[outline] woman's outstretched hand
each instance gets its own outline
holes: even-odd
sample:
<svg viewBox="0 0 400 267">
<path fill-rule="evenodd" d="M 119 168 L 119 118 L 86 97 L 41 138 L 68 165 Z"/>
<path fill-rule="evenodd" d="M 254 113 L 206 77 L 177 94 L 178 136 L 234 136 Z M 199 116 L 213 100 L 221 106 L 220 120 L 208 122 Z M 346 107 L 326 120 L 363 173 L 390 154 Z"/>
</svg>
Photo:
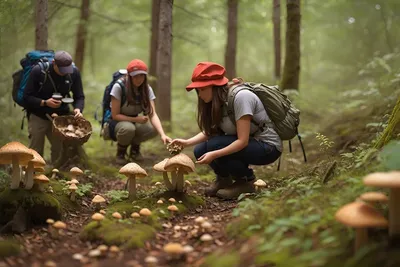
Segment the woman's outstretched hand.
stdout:
<svg viewBox="0 0 400 267">
<path fill-rule="evenodd" d="M 204 154 L 200 157 L 199 157 L 195 163 L 200 164 L 209 164 L 214 160 L 217 158 L 215 153 L 213 152 L 208 152 Z"/>
<path fill-rule="evenodd" d="M 177 138 L 179 139 L 173 139 L 170 143 L 170 145 L 175 145 L 173 144 L 179 145 L 183 147 L 185 147 L 189 145 L 188 142 L 188 140 L 186 139 L 181 139 Z"/>
<path fill-rule="evenodd" d="M 165 145 L 171 142 L 173 140 L 171 138 L 166 135 L 162 135 L 164 136 L 161 136 L 161 139 L 164 145 Z"/>
</svg>

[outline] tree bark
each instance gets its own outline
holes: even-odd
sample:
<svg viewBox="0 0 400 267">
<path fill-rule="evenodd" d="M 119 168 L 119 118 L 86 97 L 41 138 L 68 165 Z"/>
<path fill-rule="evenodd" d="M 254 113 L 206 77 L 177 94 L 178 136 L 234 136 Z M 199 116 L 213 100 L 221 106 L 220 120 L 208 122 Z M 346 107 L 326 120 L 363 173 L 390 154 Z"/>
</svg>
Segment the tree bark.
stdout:
<svg viewBox="0 0 400 267">
<path fill-rule="evenodd" d="M 400 97 L 399 97 L 393 110 L 388 122 L 388 124 L 385 129 L 382 135 L 379 139 L 375 145 L 375 148 L 379 149 L 381 148 L 389 142 L 392 138 L 392 136 L 396 127 L 400 122 Z"/>
<path fill-rule="evenodd" d="M 87 35 L 87 30 L 88 22 L 90 11 L 90 0 L 82 0 L 81 6 L 81 10 L 80 21 L 78 25 L 76 42 L 75 55 L 74 61 L 78 69 L 79 69 L 81 73 L 82 75 L 83 69 L 84 57 L 85 51 L 85 47 Z"/>
<path fill-rule="evenodd" d="M 157 90 L 156 83 L 155 79 L 157 78 L 157 55 L 158 41 L 160 13 L 160 0 L 153 0 L 152 3 L 152 21 L 151 30 L 150 59 L 150 63 L 149 74 L 152 76 L 150 80 L 149 78 L 149 83 L 152 87 L 156 94 L 157 94 Z"/>
<path fill-rule="evenodd" d="M 36 20 L 35 41 L 35 49 L 38 50 L 47 50 L 48 48 L 48 42 L 47 44 L 48 38 L 48 1 L 46 0 L 36 0 L 36 11 L 35 16 Z"/>
<path fill-rule="evenodd" d="M 225 60 L 226 76 L 228 79 L 232 79 L 236 77 L 236 58 L 237 36 L 237 20 L 238 14 L 237 16 L 238 6 L 238 0 L 227 0 L 228 10 L 228 22 L 227 37 L 227 41 L 225 55 Z"/>
<path fill-rule="evenodd" d="M 274 72 L 275 80 L 279 82 L 281 75 L 281 32 L 280 23 L 281 25 L 280 18 L 281 14 L 280 7 L 280 0 L 273 0 L 273 32 L 274 46 L 275 54 L 274 52 L 275 65 Z"/>
<path fill-rule="evenodd" d="M 158 114 L 161 120 L 167 122 L 165 128 L 169 128 L 168 124 L 171 120 L 171 84 L 172 62 L 172 14 L 173 0 L 160 0 L 160 13 L 158 42 L 157 53 L 157 60 L 158 60 L 156 73 L 158 75 L 156 84 L 158 90 L 158 94 L 156 99 Z"/>
<path fill-rule="evenodd" d="M 287 0 L 287 18 L 286 41 L 286 46 L 285 59 L 281 89 L 299 89 L 300 60 L 300 22 L 301 18 L 300 7 L 300 0 Z"/>
</svg>

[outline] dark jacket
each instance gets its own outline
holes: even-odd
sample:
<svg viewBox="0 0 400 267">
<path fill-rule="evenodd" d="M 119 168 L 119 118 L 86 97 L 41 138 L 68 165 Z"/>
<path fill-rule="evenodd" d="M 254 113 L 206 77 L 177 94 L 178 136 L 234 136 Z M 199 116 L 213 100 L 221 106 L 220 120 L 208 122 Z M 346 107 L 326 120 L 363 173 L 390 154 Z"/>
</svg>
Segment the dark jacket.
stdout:
<svg viewBox="0 0 400 267">
<path fill-rule="evenodd" d="M 40 66 L 36 65 L 32 70 L 29 76 L 24 92 L 24 103 L 29 114 L 31 113 L 44 119 L 47 119 L 46 114 L 50 115 L 53 113 L 60 115 L 65 115 L 70 114 L 69 104 L 62 103 L 60 107 L 55 109 L 45 106 L 40 106 L 42 100 L 46 100 L 52 97 L 52 94 L 57 91 L 59 93 L 64 97 L 70 95 L 68 82 L 70 82 L 68 76 L 60 76 L 55 72 L 52 63 L 49 68 L 49 74 L 54 82 L 56 89 L 54 87 L 49 76 L 41 88 L 41 84 L 44 79 L 44 75 L 41 71 Z M 81 78 L 79 70 L 74 67 L 74 72 L 70 75 L 72 82 L 71 91 L 73 95 L 74 102 L 73 104 L 74 108 L 79 108 L 83 112 L 85 97 L 83 91 Z"/>
</svg>

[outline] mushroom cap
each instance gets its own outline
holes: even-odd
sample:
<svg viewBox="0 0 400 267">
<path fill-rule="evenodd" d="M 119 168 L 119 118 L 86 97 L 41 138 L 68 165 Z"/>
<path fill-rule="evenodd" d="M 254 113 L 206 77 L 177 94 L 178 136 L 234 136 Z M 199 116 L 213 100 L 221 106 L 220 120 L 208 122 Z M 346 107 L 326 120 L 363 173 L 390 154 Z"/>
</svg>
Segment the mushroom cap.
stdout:
<svg viewBox="0 0 400 267">
<path fill-rule="evenodd" d="M 158 263 L 158 261 L 156 257 L 152 256 L 147 256 L 144 261 L 146 261 L 144 262 L 150 264 L 154 264 Z"/>
<path fill-rule="evenodd" d="M 157 202 L 157 204 L 163 204 L 164 203 L 163 200 L 159 199 Z"/>
<path fill-rule="evenodd" d="M 97 248 L 98 250 L 102 252 L 106 252 L 108 250 L 108 246 L 103 244 L 101 246 L 100 244 Z"/>
<path fill-rule="evenodd" d="M 42 167 L 34 167 L 34 172 L 43 172 L 46 170 Z"/>
<path fill-rule="evenodd" d="M 192 186 L 191 182 L 189 180 L 185 180 L 185 182 L 184 183 L 188 186 Z"/>
<path fill-rule="evenodd" d="M 173 254 L 182 254 L 184 252 L 183 247 L 181 244 L 177 243 L 167 243 L 163 248 L 163 249 L 166 253 Z"/>
<path fill-rule="evenodd" d="M 75 191 L 79 188 L 75 185 L 77 184 L 72 184 L 67 188 L 70 190 Z"/>
<path fill-rule="evenodd" d="M 140 214 L 136 212 L 133 212 L 131 215 L 132 218 L 139 218 L 140 216 Z"/>
<path fill-rule="evenodd" d="M 176 202 L 175 198 L 169 198 L 168 201 L 172 202 Z"/>
<path fill-rule="evenodd" d="M 26 147 L 26 146 L 19 142 L 9 142 L 0 148 L 0 164 L 11 164 L 12 162 L 13 155 L 17 156 L 19 161 L 19 165 L 27 165 L 29 161 L 33 159 L 34 157 L 32 153 L 29 148 Z"/>
<path fill-rule="evenodd" d="M 94 213 L 91 217 L 92 219 L 96 221 L 100 221 L 104 219 L 104 216 L 102 214 L 98 213 Z"/>
<path fill-rule="evenodd" d="M 28 162 L 29 164 L 29 162 L 33 163 L 34 168 L 39 167 L 44 167 L 46 164 L 45 160 L 44 160 L 40 154 L 33 149 L 29 149 L 29 150 L 32 154 L 33 155 L 33 159 Z"/>
<path fill-rule="evenodd" d="M 137 164 L 135 163 L 128 163 L 119 170 L 119 173 L 127 176 L 131 175 L 135 175 L 135 177 L 140 178 L 142 178 L 148 176 L 147 172 Z"/>
<path fill-rule="evenodd" d="M 168 160 L 168 158 L 165 158 L 165 159 L 158 163 L 153 166 L 153 169 L 156 171 L 160 172 L 164 172 L 166 171 L 165 169 L 165 165 Z"/>
<path fill-rule="evenodd" d="M 47 183 L 49 182 L 49 178 L 47 177 L 43 174 L 38 174 L 34 176 L 33 180 L 36 182 Z"/>
<path fill-rule="evenodd" d="M 97 195 L 92 199 L 92 203 L 104 203 L 106 201 L 102 196 L 98 195 Z"/>
<path fill-rule="evenodd" d="M 252 184 L 259 187 L 266 187 L 266 185 L 265 181 L 264 181 L 260 179 L 257 180 L 257 181 Z"/>
<path fill-rule="evenodd" d="M 83 174 L 83 171 L 77 167 L 74 167 L 70 169 L 70 173 L 76 175 Z"/>
<path fill-rule="evenodd" d="M 170 207 L 169 205 L 167 209 L 171 211 L 178 211 L 179 210 L 177 206 L 175 205 L 170 205 Z"/>
<path fill-rule="evenodd" d="M 159 186 L 163 184 L 161 182 L 157 182 L 156 181 L 155 186 Z"/>
<path fill-rule="evenodd" d="M 114 212 L 112 215 L 112 217 L 116 218 L 117 219 L 122 219 L 122 215 L 118 212 Z"/>
<path fill-rule="evenodd" d="M 109 251 L 115 253 L 119 252 L 120 250 L 117 246 L 113 245 L 111 247 L 110 245 Z"/>
<path fill-rule="evenodd" d="M 63 222 L 61 221 L 57 221 L 53 223 L 53 227 L 55 227 L 57 229 L 66 229 L 67 225 Z"/>
<path fill-rule="evenodd" d="M 52 173 L 59 173 L 59 170 L 58 169 L 54 169 L 53 168 Z"/>
<path fill-rule="evenodd" d="M 335 219 L 343 224 L 350 226 L 354 228 L 381 227 L 387 227 L 388 223 L 385 217 L 381 215 L 378 211 L 369 205 L 365 203 L 361 202 L 354 202 L 347 204 L 342 207 L 337 211 L 335 215 Z"/>
<path fill-rule="evenodd" d="M 145 216 L 149 216 L 153 213 L 149 210 L 150 209 L 144 208 L 140 210 L 139 214 Z"/>
<path fill-rule="evenodd" d="M 400 171 L 391 171 L 389 172 L 378 172 L 372 173 L 364 177 L 363 182 L 365 185 L 370 186 L 384 187 L 391 188 L 400 188 Z"/>
<path fill-rule="evenodd" d="M 190 157 L 183 153 L 180 153 L 172 157 L 166 162 L 164 167 L 166 171 L 174 171 L 178 169 L 188 172 L 194 172 L 195 168 L 195 167 L 194 163 Z"/>
<path fill-rule="evenodd" d="M 387 202 L 388 200 L 388 198 L 384 193 L 380 192 L 368 192 L 361 194 L 359 198 L 364 201 L 369 202 Z"/>
<path fill-rule="evenodd" d="M 79 181 L 76 179 L 72 179 L 70 182 L 69 180 L 70 184 L 79 184 Z"/>
<path fill-rule="evenodd" d="M 200 238 L 201 241 L 205 242 L 213 240 L 213 237 L 209 234 L 203 234 Z"/>
<path fill-rule="evenodd" d="M 50 218 L 49 217 L 46 221 L 46 223 L 50 224 L 54 224 L 54 220 Z"/>
</svg>

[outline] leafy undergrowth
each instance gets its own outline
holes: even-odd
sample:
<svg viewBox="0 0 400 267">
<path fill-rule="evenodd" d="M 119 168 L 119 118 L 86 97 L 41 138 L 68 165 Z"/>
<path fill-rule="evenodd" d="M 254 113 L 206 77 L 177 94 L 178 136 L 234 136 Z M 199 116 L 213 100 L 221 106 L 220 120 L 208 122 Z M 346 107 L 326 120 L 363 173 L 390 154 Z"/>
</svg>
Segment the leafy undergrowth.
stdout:
<svg viewBox="0 0 400 267">
<path fill-rule="evenodd" d="M 253 263 L 257 266 L 350 266 L 376 266 L 381 263 L 387 266 L 398 266 L 391 263 L 400 263 L 394 256 L 393 249 L 387 250 L 388 238 L 386 229 L 374 229 L 370 231 L 371 240 L 370 245 L 363 248 L 353 255 L 354 230 L 342 225 L 335 220 L 334 216 L 337 210 L 345 204 L 355 201 L 358 196 L 364 192 L 377 190 L 388 193 L 385 189 L 366 187 L 362 181 L 363 176 L 371 172 L 399 169 L 400 163 L 400 142 L 392 141 L 379 153 L 370 147 L 347 154 L 343 157 L 319 163 L 319 166 L 327 166 L 335 160 L 338 162 L 333 177 L 327 180 L 313 168 L 287 177 L 272 177 L 266 181 L 268 185 L 267 189 L 254 198 L 243 198 L 232 214 L 237 218 L 227 226 L 227 232 L 233 238 L 245 240 L 256 237 L 257 241 L 252 244 L 255 250 Z M 380 204 L 376 208 L 388 218 L 387 204 Z M 219 265 L 219 258 L 215 257 L 207 260 Z M 371 148 L 370 156 L 366 157 L 364 152 Z"/>
<path fill-rule="evenodd" d="M 12 239 L 3 239 L 5 240 L 0 240 L 0 258 L 19 255 L 21 248 L 18 242 L 17 242 Z"/>
</svg>

